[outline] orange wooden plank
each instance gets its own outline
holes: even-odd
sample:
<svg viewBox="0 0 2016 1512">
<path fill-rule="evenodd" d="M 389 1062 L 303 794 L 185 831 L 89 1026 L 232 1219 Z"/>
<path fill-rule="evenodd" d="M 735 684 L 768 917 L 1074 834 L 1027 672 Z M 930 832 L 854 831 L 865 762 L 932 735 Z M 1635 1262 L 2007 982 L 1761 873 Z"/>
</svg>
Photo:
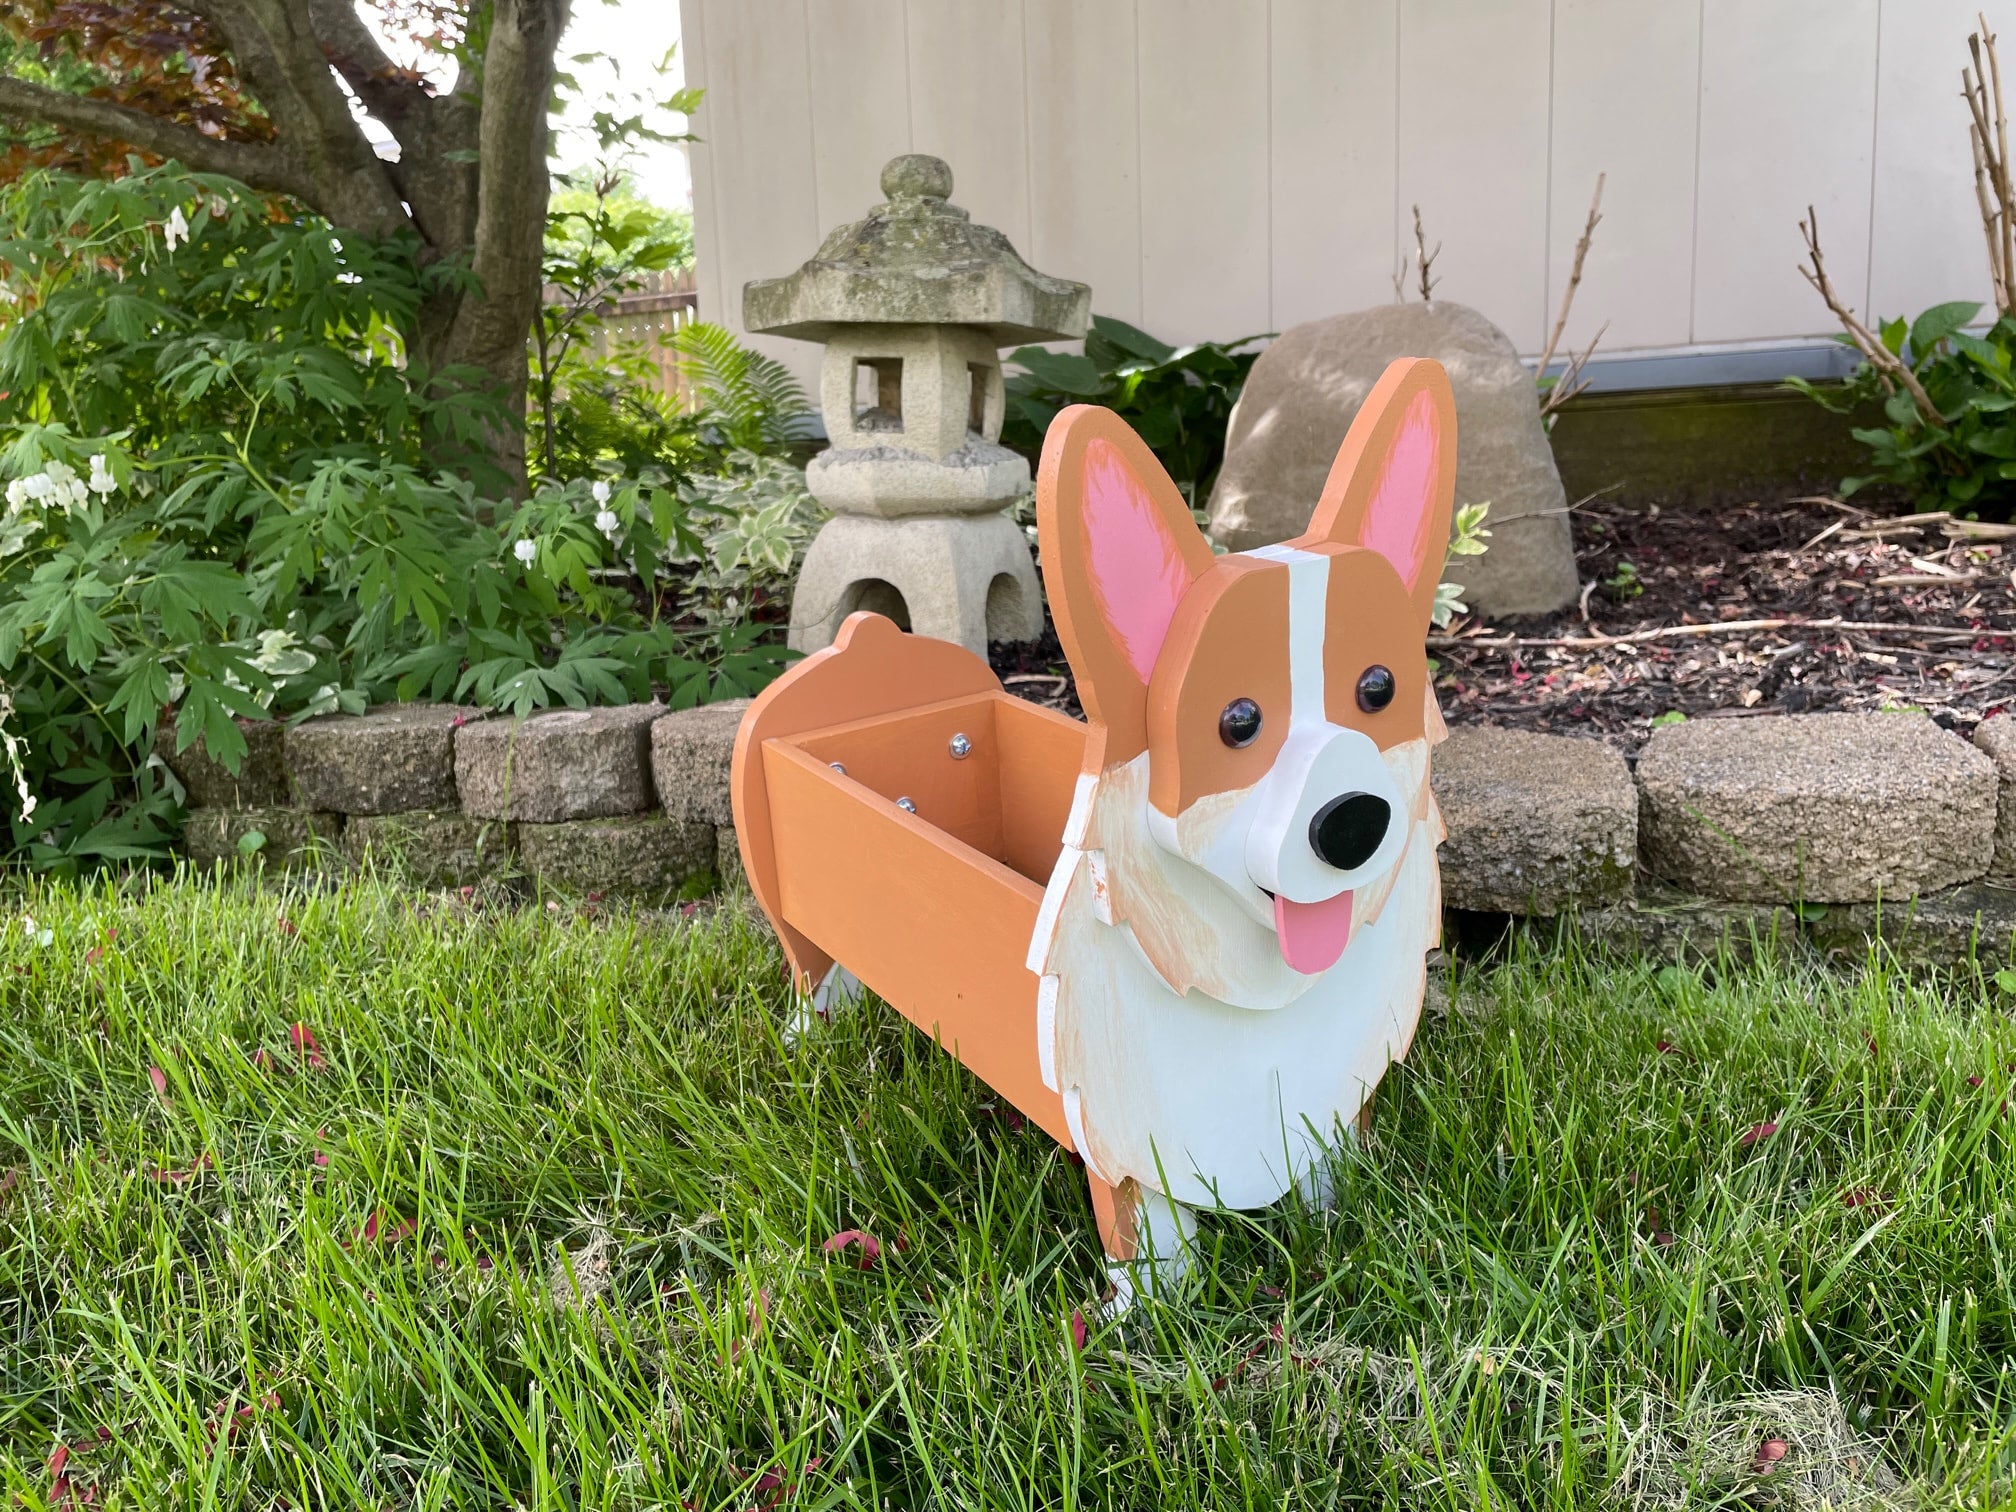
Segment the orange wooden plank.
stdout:
<svg viewBox="0 0 2016 1512">
<path fill-rule="evenodd" d="M 1015 870 L 1040 884 L 1047 883 L 1056 862 L 1079 776 L 1085 764 L 1089 727 L 1083 722 L 1004 693 L 995 702 L 995 738 L 999 746 L 998 789 L 1002 834 L 1000 858 Z"/>
<path fill-rule="evenodd" d="M 1001 859 L 1003 821 L 997 772 L 1001 752 L 995 736 L 994 705 L 1000 694 L 983 694 L 792 736 L 790 742 L 826 763 L 840 762 L 849 777 L 888 800 L 910 797 L 920 818 L 991 858 Z M 968 755 L 955 759 L 950 749 L 954 735 L 967 736 Z"/>
<path fill-rule="evenodd" d="M 956 644 L 905 634 L 886 618 L 866 612 L 849 616 L 832 645 L 797 662 L 755 700 L 738 730 L 731 774 L 731 795 L 737 836 L 751 890 L 776 929 L 799 986 L 814 988 L 833 962 L 781 918 L 777 902 L 779 882 L 763 762 L 757 754 L 768 739 L 1000 688 L 986 662 Z"/>
<path fill-rule="evenodd" d="M 770 740 L 762 748 L 783 919 L 919 1027 L 932 1034 L 990 1087 L 1067 1148 L 1072 1144 L 1060 1097 L 1042 1084 L 1036 1026 L 1038 980 L 1025 963 L 1043 893 L 1041 886 L 945 834 L 785 740 Z"/>
</svg>

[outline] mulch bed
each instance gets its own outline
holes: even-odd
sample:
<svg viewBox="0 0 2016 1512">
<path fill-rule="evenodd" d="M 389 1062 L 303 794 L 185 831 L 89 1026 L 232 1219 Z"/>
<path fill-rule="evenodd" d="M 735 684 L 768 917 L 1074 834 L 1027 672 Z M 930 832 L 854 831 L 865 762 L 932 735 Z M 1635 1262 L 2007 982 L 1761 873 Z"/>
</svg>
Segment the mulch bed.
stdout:
<svg viewBox="0 0 2016 1512">
<path fill-rule="evenodd" d="M 1826 498 L 1693 509 L 1625 506 L 1598 499 L 1574 511 L 1583 601 L 1563 614 L 1496 623 L 1466 617 L 1430 641 L 1442 709 L 1450 721 L 1598 737 L 1633 753 L 1662 717 L 1721 718 L 1912 708 L 1963 734 L 2016 697 L 2016 528 L 1953 521 L 1945 515 L 1881 516 Z M 1053 630 L 1040 641 L 991 647 L 994 667 L 1012 692 L 1076 715 L 1082 712 Z"/>
</svg>

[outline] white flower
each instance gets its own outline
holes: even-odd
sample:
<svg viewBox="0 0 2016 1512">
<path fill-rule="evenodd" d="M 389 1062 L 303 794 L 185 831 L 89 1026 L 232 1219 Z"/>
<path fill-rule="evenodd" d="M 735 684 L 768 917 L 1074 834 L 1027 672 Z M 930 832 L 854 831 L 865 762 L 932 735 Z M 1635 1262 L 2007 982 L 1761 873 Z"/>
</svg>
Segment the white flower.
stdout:
<svg viewBox="0 0 2016 1512">
<path fill-rule="evenodd" d="M 30 480 L 30 496 L 48 499 L 67 512 L 82 506 L 86 501 L 88 490 L 73 468 L 59 461 L 51 461 L 47 465 L 44 473 Z M 40 493 L 35 492 L 39 478 Z"/>
<path fill-rule="evenodd" d="M 607 505 L 612 495 L 612 486 L 608 480 L 598 480 L 592 485 L 591 493 L 597 505 Z"/>
<path fill-rule="evenodd" d="M 106 457 L 103 453 L 93 455 L 90 460 L 91 474 L 89 482 L 89 488 L 103 497 L 115 491 L 117 484 Z"/>
<path fill-rule="evenodd" d="M 517 541 L 513 548 L 513 553 L 518 561 L 528 566 L 532 564 L 537 554 L 537 548 L 533 539 L 525 538 Z"/>
<path fill-rule="evenodd" d="M 594 527 L 613 543 L 621 525 L 618 516 L 612 511 L 605 508 L 599 511 L 594 518 Z"/>
<path fill-rule="evenodd" d="M 53 931 L 47 928 L 40 928 L 32 916 L 22 915 L 21 922 L 24 933 L 32 943 L 39 947 L 47 947 L 53 941 Z"/>
<path fill-rule="evenodd" d="M 41 472 L 31 475 L 22 481 L 25 492 L 28 498 L 39 502 L 48 499 L 54 491 L 55 485 L 48 473 Z"/>
<path fill-rule="evenodd" d="M 178 246 L 189 239 L 189 226 L 182 208 L 178 205 L 173 209 L 165 227 L 164 238 L 168 251 L 172 253 Z"/>
<path fill-rule="evenodd" d="M 25 508 L 31 496 L 28 491 L 26 480 L 17 478 L 7 485 L 5 497 L 10 510 L 19 511 Z"/>
</svg>

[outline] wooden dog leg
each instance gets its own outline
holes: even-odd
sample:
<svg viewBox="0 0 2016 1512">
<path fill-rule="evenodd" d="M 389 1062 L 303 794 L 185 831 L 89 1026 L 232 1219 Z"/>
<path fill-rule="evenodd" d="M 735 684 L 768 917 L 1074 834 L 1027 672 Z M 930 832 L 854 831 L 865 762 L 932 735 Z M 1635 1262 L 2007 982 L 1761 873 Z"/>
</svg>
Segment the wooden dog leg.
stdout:
<svg viewBox="0 0 2016 1512">
<path fill-rule="evenodd" d="M 1160 1193 L 1146 1190 L 1130 1177 L 1115 1186 L 1087 1176 L 1095 1213 L 1108 1260 L 1108 1274 L 1113 1290 L 1108 1312 L 1117 1317 L 1129 1309 L 1136 1293 L 1145 1287 L 1166 1294 L 1182 1287 L 1193 1269 L 1196 1220 L 1190 1209 Z"/>
</svg>

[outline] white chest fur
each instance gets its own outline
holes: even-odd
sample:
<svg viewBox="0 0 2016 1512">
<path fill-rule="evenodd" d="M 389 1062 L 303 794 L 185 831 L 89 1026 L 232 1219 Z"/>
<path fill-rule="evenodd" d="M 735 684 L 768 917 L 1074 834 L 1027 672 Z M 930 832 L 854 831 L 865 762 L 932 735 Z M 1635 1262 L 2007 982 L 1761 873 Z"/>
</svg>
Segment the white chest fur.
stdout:
<svg viewBox="0 0 2016 1512">
<path fill-rule="evenodd" d="M 1405 1053 L 1418 1021 L 1425 979 L 1424 958 L 1439 925 L 1439 882 L 1434 852 L 1443 830 L 1425 785 L 1425 743 L 1392 755 L 1419 794 L 1404 852 L 1335 966 L 1315 978 L 1288 974 L 1267 1008 L 1233 1007 L 1193 985 L 1220 974 L 1219 957 L 1274 948 L 1271 937 L 1215 893 L 1218 884 L 1144 838 L 1145 773 L 1118 767 L 1097 780 L 1050 881 L 1029 964 L 1043 979 L 1038 1029 L 1045 1081 L 1063 1097 L 1079 1152 L 1096 1175 L 1113 1184 L 1129 1177 L 1184 1204 L 1258 1208 L 1279 1199 L 1338 1127 L 1355 1117 L 1392 1061 Z M 1126 914 L 1127 898 L 1167 896 L 1179 884 L 1190 908 L 1210 908 L 1207 925 L 1179 933 L 1165 916 L 1153 922 L 1159 970 Z"/>
</svg>

